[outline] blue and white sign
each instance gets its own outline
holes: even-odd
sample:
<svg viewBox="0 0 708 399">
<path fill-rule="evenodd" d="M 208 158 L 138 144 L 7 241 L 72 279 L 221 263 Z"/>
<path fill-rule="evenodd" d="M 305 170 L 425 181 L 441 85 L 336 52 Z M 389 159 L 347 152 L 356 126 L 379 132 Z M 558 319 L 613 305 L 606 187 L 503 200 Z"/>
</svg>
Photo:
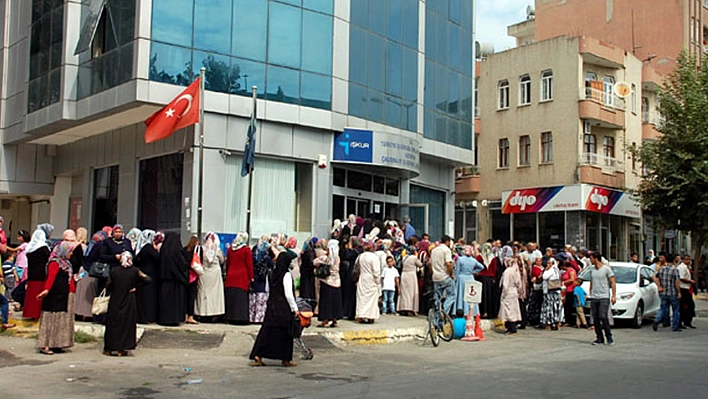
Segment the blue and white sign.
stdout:
<svg viewBox="0 0 708 399">
<path fill-rule="evenodd" d="M 334 153 L 333 160 L 342 161 L 347 161 L 371 163 L 373 156 L 373 132 L 368 130 L 344 129 L 344 131 L 336 135 L 334 141 Z"/>
<path fill-rule="evenodd" d="M 420 165 L 419 143 L 415 135 L 384 132 L 376 132 L 369 130 L 349 128 L 345 128 L 343 132 L 335 135 L 332 162 L 338 162 L 360 164 L 389 168 L 393 171 L 397 170 L 396 174 L 412 177 L 419 175 Z"/>
</svg>

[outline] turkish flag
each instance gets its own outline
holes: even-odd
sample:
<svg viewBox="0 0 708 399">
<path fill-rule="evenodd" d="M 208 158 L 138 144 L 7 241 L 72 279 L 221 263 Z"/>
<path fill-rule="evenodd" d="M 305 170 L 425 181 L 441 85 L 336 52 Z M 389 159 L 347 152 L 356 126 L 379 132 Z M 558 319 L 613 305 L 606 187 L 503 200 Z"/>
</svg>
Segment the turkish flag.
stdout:
<svg viewBox="0 0 708 399">
<path fill-rule="evenodd" d="M 200 79 L 198 78 L 167 105 L 149 117 L 145 122 L 147 126 L 145 133 L 145 142 L 149 143 L 164 139 L 172 135 L 174 131 L 194 124 L 199 122 L 200 114 L 200 100 L 199 96 L 200 88 Z"/>
</svg>

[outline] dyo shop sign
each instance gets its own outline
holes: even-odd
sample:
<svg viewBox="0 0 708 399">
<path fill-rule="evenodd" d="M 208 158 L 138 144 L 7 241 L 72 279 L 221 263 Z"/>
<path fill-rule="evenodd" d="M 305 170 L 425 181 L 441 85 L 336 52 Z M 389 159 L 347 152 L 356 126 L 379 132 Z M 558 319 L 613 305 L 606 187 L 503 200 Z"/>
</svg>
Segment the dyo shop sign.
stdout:
<svg viewBox="0 0 708 399">
<path fill-rule="evenodd" d="M 630 217 L 641 217 L 641 212 L 638 202 L 628 194 L 621 191 L 592 185 L 583 184 L 579 185 L 521 189 L 502 192 L 502 212 L 506 214 L 586 210 L 586 211 Z"/>
</svg>

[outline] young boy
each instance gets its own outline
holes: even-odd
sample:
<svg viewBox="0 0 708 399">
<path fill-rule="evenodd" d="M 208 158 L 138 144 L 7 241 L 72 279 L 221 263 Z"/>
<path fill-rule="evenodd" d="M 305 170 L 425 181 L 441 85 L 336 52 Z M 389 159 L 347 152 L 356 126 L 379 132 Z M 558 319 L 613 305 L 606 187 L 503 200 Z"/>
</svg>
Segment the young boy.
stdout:
<svg viewBox="0 0 708 399">
<path fill-rule="evenodd" d="M 575 300 L 574 303 L 576 310 L 577 315 L 576 322 L 576 328 L 588 328 L 584 312 L 584 307 L 586 303 L 586 295 L 584 290 L 581 286 L 582 280 L 577 279 L 576 282 L 576 286 L 573 291 Z"/>
<path fill-rule="evenodd" d="M 391 255 L 386 258 L 387 266 L 382 272 L 382 279 L 383 283 L 382 287 L 383 299 L 382 313 L 395 314 L 396 310 L 394 300 L 395 295 L 397 288 L 400 292 L 400 275 L 397 269 L 394 267 L 395 261 Z"/>
<path fill-rule="evenodd" d="M 2 262 L 2 275 L 4 282 L 5 292 L 5 296 L 8 301 L 12 301 L 12 297 L 11 294 L 19 280 L 15 266 L 14 260 L 16 255 L 12 252 L 6 261 Z"/>
</svg>

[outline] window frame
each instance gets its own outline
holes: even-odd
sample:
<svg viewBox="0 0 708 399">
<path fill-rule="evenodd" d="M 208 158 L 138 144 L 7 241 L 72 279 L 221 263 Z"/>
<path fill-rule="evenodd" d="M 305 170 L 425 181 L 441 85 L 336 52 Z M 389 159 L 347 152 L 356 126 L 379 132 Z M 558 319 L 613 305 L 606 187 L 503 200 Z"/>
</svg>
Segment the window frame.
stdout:
<svg viewBox="0 0 708 399">
<path fill-rule="evenodd" d="M 541 86 L 540 84 L 541 91 L 541 95 L 540 102 L 547 102 L 553 100 L 553 71 L 549 69 L 541 72 Z"/>
<path fill-rule="evenodd" d="M 603 90 L 604 104 L 611 107 L 614 107 L 615 103 L 614 97 L 615 93 L 614 91 L 615 79 L 613 76 L 605 76 L 603 79 Z"/>
<path fill-rule="evenodd" d="M 531 86 L 531 78 L 529 74 L 526 74 L 519 77 L 519 93 L 518 106 L 525 106 L 530 105 L 532 101 Z"/>
<path fill-rule="evenodd" d="M 509 109 L 509 100 L 510 89 L 508 80 L 499 80 L 497 87 L 497 110 L 504 110 Z"/>
<path fill-rule="evenodd" d="M 509 160 L 510 142 L 508 138 L 500 138 L 498 144 L 498 162 L 497 164 L 498 168 L 503 169 L 509 168 Z"/>
<path fill-rule="evenodd" d="M 523 167 L 530 166 L 531 162 L 531 140 L 529 135 L 524 135 L 519 137 L 518 166 Z"/>
<path fill-rule="evenodd" d="M 596 154 L 597 148 L 597 138 L 595 134 L 589 133 L 585 133 L 583 139 L 583 149 L 585 154 Z"/>
<path fill-rule="evenodd" d="M 610 136 L 604 136 L 603 139 L 603 154 L 605 157 L 614 159 L 615 157 L 615 142 L 614 137 Z"/>
<path fill-rule="evenodd" d="M 541 164 L 546 164 L 553 163 L 553 136 L 552 132 L 541 132 Z"/>
<path fill-rule="evenodd" d="M 635 116 L 637 113 L 637 88 L 636 86 L 633 82 L 631 85 L 631 111 Z"/>
</svg>

